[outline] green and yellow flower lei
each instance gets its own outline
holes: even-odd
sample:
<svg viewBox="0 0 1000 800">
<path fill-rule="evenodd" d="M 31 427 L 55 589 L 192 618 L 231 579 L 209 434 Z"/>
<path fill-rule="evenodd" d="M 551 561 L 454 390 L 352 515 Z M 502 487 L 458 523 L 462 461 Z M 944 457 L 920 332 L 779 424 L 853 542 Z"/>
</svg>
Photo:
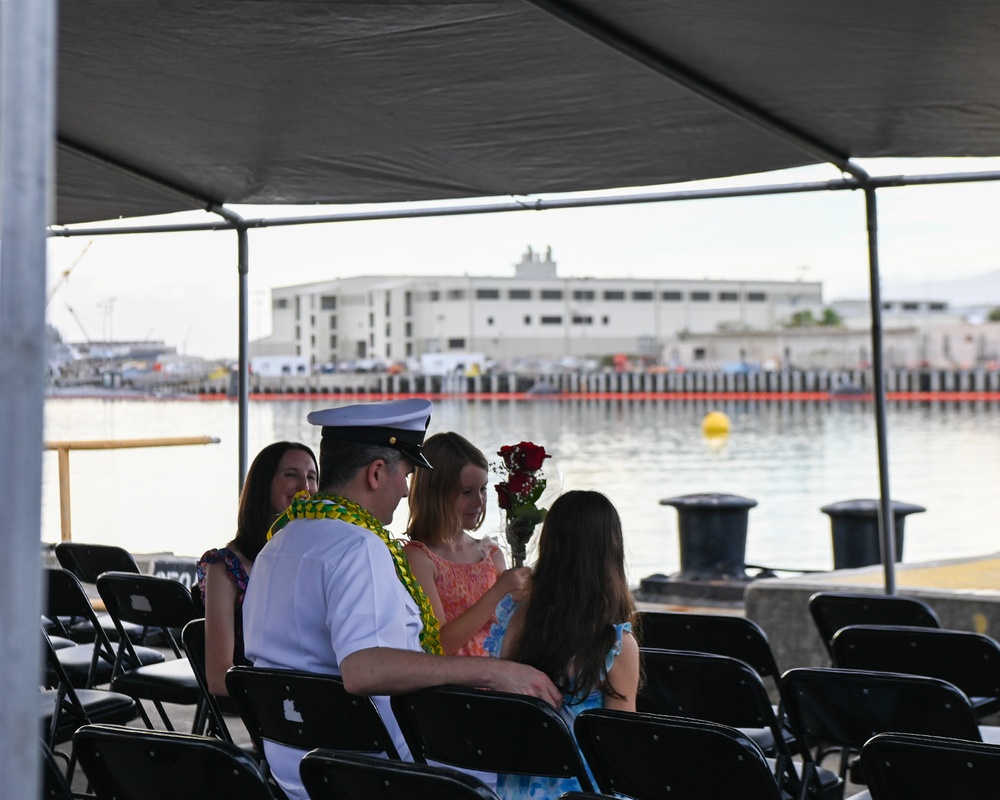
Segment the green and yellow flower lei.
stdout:
<svg viewBox="0 0 1000 800">
<path fill-rule="evenodd" d="M 285 511 L 274 522 L 267 534 L 268 540 L 293 519 L 338 519 L 366 529 L 376 534 L 386 544 L 392 558 L 398 578 L 419 608 L 423 624 L 420 639 L 422 650 L 433 654 L 444 654 L 440 641 L 440 628 L 428 597 L 413 575 L 402 545 L 373 515 L 358 504 L 337 495 L 321 492 L 310 496 L 301 491 Z"/>
</svg>

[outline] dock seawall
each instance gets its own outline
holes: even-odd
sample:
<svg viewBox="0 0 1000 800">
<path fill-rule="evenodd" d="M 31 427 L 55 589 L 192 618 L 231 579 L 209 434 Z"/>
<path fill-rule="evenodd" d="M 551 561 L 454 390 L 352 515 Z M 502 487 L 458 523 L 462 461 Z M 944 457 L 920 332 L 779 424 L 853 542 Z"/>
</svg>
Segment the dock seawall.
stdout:
<svg viewBox="0 0 1000 800">
<path fill-rule="evenodd" d="M 719 396 L 769 398 L 827 399 L 833 396 L 862 398 L 872 390 L 870 370 L 792 370 L 737 373 L 718 371 L 622 372 L 496 373 L 475 376 L 366 373 L 342 373 L 270 376 L 250 375 L 249 392 L 259 397 L 306 396 L 392 396 L 397 395 L 462 396 L 547 395 L 644 399 L 682 399 Z M 960 370 L 919 369 L 915 370 L 893 370 L 885 372 L 885 389 L 890 399 L 1000 400 L 1000 371 L 982 369 Z M 235 374 L 227 379 L 207 380 L 188 387 L 188 392 L 210 399 L 235 395 Z"/>
</svg>

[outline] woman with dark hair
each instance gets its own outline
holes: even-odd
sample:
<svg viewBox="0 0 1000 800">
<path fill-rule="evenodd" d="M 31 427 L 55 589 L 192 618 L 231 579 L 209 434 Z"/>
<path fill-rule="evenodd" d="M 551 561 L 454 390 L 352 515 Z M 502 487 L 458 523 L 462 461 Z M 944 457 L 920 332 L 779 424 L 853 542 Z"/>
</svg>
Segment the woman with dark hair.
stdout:
<svg viewBox="0 0 1000 800">
<path fill-rule="evenodd" d="M 317 462 L 311 448 L 301 443 L 283 441 L 272 444 L 260 451 L 248 471 L 239 502 L 237 535 L 224 548 L 208 550 L 197 564 L 198 583 L 205 608 L 206 675 L 211 693 L 226 696 L 225 677 L 227 670 L 235 664 L 249 664 L 244 654 L 242 627 L 242 605 L 253 562 L 266 541 L 267 533 L 273 522 L 290 504 L 295 494 L 301 491 L 316 492 L 318 479 Z"/>
<path fill-rule="evenodd" d="M 631 630 L 636 609 L 625 576 L 623 532 L 618 512 L 607 496 L 595 491 L 570 491 L 557 498 L 547 512 L 539 539 L 538 557 L 527 592 L 519 601 L 506 595 L 496 609 L 497 621 L 485 643 L 487 654 L 528 664 L 546 673 L 563 693 L 564 702 L 560 711 L 572 729 L 572 721 L 582 710 L 600 707 L 634 712 L 640 673 L 638 644 Z M 577 780 L 500 774 L 497 791 L 504 800 L 553 800 L 565 792 L 581 790 Z"/>
<path fill-rule="evenodd" d="M 478 530 L 485 516 L 488 463 L 483 453 L 465 438 L 453 431 L 433 435 L 424 442 L 423 453 L 434 469 L 417 470 L 412 479 L 409 496 L 409 542 L 404 549 L 414 575 L 423 588 L 441 625 L 440 636 L 444 652 L 449 655 L 485 655 L 482 644 L 494 619 L 494 610 L 499 600 L 508 592 L 517 592 L 525 585 L 529 572 L 526 568 L 507 569 L 504 557 L 495 541 L 489 537 L 475 538 L 468 532 Z"/>
</svg>

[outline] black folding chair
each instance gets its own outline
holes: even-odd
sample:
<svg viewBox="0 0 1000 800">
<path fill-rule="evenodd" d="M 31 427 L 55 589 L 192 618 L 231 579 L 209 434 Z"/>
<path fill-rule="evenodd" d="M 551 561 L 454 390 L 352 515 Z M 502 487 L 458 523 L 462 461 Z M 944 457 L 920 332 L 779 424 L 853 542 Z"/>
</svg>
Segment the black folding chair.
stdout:
<svg viewBox="0 0 1000 800">
<path fill-rule="evenodd" d="M 914 674 L 937 678 L 952 683 L 967 695 L 980 719 L 1000 709 L 1000 645 L 992 638 L 969 631 L 897 626 L 858 625 L 844 627 L 834 635 L 831 646 L 835 667 Z"/>
<path fill-rule="evenodd" d="M 783 800 L 783 794 L 764 755 L 754 741 L 735 728 L 701 720 L 599 709 L 583 711 L 575 720 L 574 732 L 602 794 L 624 796 L 638 800 L 717 800 L 724 797 L 744 800 Z"/>
<path fill-rule="evenodd" d="M 76 689 L 65 672 L 48 640 L 47 636 L 42 630 L 43 650 L 48 673 L 55 677 L 51 688 L 40 688 L 39 705 L 41 733 L 44 745 L 51 751 L 58 745 L 70 741 L 78 728 L 89 723 L 126 723 L 137 717 L 137 705 L 134 699 L 122 693 L 100 689 Z M 71 755 L 67 762 L 66 781 L 72 781 L 75 757 Z"/>
<path fill-rule="evenodd" d="M 311 800 L 419 800 L 424 797 L 439 800 L 498 800 L 497 795 L 487 786 L 477 779 L 457 770 L 408 762 L 396 761 L 365 755 L 324 750 L 313 750 L 305 755 L 300 764 L 301 777 Z"/>
<path fill-rule="evenodd" d="M 873 800 L 938 800 L 956 798 L 963 800 L 995 800 L 1000 786 L 1000 746 L 949 738 L 896 733 L 885 733 L 874 736 L 861 750 L 861 762 Z"/>
<path fill-rule="evenodd" d="M 113 571 L 139 573 L 140 569 L 131 553 L 118 546 L 94 544 L 69 541 L 56 544 L 54 551 L 60 566 L 75 575 L 82 583 L 96 584 L 97 576 L 104 572 Z M 118 630 L 107 614 L 98 614 L 98 618 L 107 636 L 113 641 L 118 638 Z M 129 624 L 124 626 L 133 643 L 144 644 L 147 632 L 140 626 Z M 90 642 L 90 627 L 84 624 L 70 630 L 73 638 L 79 641 Z"/>
<path fill-rule="evenodd" d="M 264 753 L 263 740 L 306 751 L 318 748 L 386 755 L 390 759 L 399 760 L 399 754 L 371 698 L 347 693 L 339 676 L 296 671 L 237 666 L 229 670 L 226 677 L 227 689 L 250 735 L 260 752 Z"/>
<path fill-rule="evenodd" d="M 808 599 L 808 606 L 811 617 L 832 661 L 832 640 L 837 631 L 849 625 L 897 625 L 919 627 L 941 628 L 941 624 L 937 615 L 929 605 L 916 598 L 893 595 L 817 592 Z"/>
<path fill-rule="evenodd" d="M 772 771 L 779 784 L 793 793 L 798 791 L 800 780 L 794 756 L 808 757 L 808 753 L 802 753 L 794 737 L 776 716 L 767 691 L 760 677 L 748 664 L 731 657 L 707 653 L 640 648 L 645 681 L 638 694 L 637 708 L 640 712 L 699 719 L 736 728 L 754 741 L 766 755 L 773 758 Z M 818 772 L 824 793 L 834 797 L 842 791 L 842 783 L 837 774 L 828 770 Z"/>
<path fill-rule="evenodd" d="M 167 730 L 175 730 L 162 703 L 196 706 L 193 732 L 201 732 L 204 727 L 206 712 L 202 691 L 192 668 L 171 631 L 180 629 L 196 616 L 189 589 L 178 581 L 158 576 L 108 571 L 97 577 L 97 589 L 119 631 L 118 658 L 139 661 L 135 648 L 124 631 L 124 624 L 129 623 L 162 629 L 175 658 L 161 663 L 137 667 L 127 671 L 117 669 L 110 687 L 140 700 L 149 700 L 154 704 Z M 147 727 L 152 728 L 152 724 L 140 701 L 138 705 L 140 715 Z"/>
<path fill-rule="evenodd" d="M 227 697 L 218 697 L 209 690 L 206 674 L 205 633 L 205 618 L 197 618 L 187 623 L 182 630 L 181 638 L 184 649 L 203 694 L 207 712 L 208 732 L 230 743 L 234 742 L 223 715 L 228 711 L 234 714 L 238 714 L 235 704 Z"/>
<path fill-rule="evenodd" d="M 60 566 L 76 575 L 79 580 L 85 583 L 96 584 L 97 577 L 104 572 L 129 572 L 139 574 L 140 570 L 133 556 L 125 549 L 117 546 L 67 541 L 55 545 L 55 554 Z"/>
<path fill-rule="evenodd" d="M 110 682 L 116 670 L 116 649 L 107 635 L 84 588 L 77 577 L 68 570 L 48 567 L 43 574 L 47 592 L 46 612 L 54 630 L 66 635 L 87 628 L 86 643 L 57 649 L 57 655 L 74 686 L 78 688 L 91 688 L 96 685 Z M 139 660 L 135 663 L 125 653 L 117 665 L 117 669 L 126 671 L 137 666 L 164 662 L 165 656 L 159 651 L 148 647 L 134 646 L 132 650 Z M 108 617 L 109 622 L 113 627 L 113 621 Z"/>
<path fill-rule="evenodd" d="M 592 791 L 593 784 L 570 730 L 558 712 L 544 700 L 524 695 L 451 686 L 442 686 L 391 697 L 392 710 L 415 761 L 425 763 L 430 760 L 455 767 L 489 773 L 502 773 L 559 778 L 575 778 L 583 791 Z"/>
<path fill-rule="evenodd" d="M 41 761 L 42 772 L 41 777 L 42 796 L 43 800 L 74 800 L 73 792 L 68 779 L 62 770 L 53 750 L 48 747 L 44 741 L 40 741 Z"/>
<path fill-rule="evenodd" d="M 201 798 L 216 800 L 274 800 L 274 796 L 257 763 L 239 748 L 216 738 L 172 732 L 107 725 L 87 725 L 74 735 L 74 748 L 98 800 L 179 800 Z"/>
<path fill-rule="evenodd" d="M 846 777 L 850 754 L 859 752 L 867 740 L 877 733 L 895 732 L 915 733 L 981 741 L 980 729 L 968 698 L 952 684 L 933 678 L 905 674 L 829 668 L 825 669 L 791 669 L 782 676 L 782 684 L 790 722 L 805 751 L 811 746 L 831 744 L 841 749 L 840 775 Z M 803 774 L 806 789 L 815 779 L 815 761 L 805 763 Z M 858 770 L 852 770 L 852 782 L 865 783 L 865 776 Z"/>
<path fill-rule="evenodd" d="M 763 680 L 771 682 L 777 695 L 780 672 L 766 633 L 754 622 L 746 617 L 724 614 L 702 614 L 687 612 L 639 612 L 639 629 L 641 648 L 702 652 L 716 654 L 738 659 L 749 665 Z"/>
</svg>

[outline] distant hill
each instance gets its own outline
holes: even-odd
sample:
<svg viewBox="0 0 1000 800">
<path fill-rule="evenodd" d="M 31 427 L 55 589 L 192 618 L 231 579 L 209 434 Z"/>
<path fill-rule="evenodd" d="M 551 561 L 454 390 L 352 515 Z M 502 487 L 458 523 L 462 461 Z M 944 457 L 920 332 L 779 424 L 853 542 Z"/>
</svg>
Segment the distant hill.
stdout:
<svg viewBox="0 0 1000 800">
<path fill-rule="evenodd" d="M 926 281 L 908 283 L 898 282 L 885 282 L 882 293 L 884 300 L 946 300 L 952 309 L 989 307 L 1000 307 L 1000 269 L 976 276 L 950 280 Z"/>
</svg>

